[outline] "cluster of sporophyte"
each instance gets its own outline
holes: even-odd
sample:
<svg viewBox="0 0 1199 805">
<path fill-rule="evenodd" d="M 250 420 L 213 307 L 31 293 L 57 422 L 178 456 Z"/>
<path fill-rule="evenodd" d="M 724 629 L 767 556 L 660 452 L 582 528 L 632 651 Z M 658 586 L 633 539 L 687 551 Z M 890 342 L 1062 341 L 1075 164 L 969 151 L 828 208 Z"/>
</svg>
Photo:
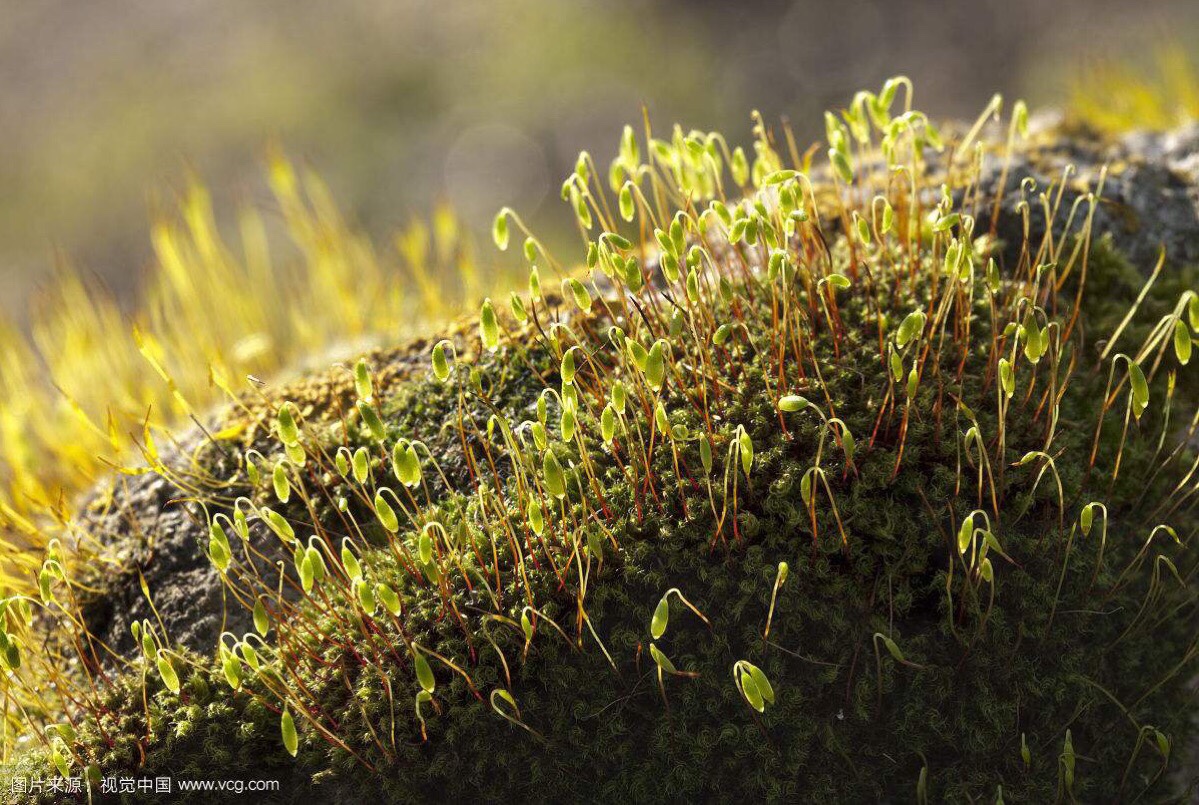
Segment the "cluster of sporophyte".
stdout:
<svg viewBox="0 0 1199 805">
<path fill-rule="evenodd" d="M 398 801 L 476 794 L 498 799 L 701 798 L 715 790 L 784 799 L 1093 801 L 1162 792 L 1193 708 L 1184 685 L 1199 661 L 1193 548 L 1199 463 L 1179 436 L 1199 424 L 1188 366 L 1199 321 L 1196 291 L 1162 283 L 1119 317 L 1101 313 L 1090 292 L 1122 281 L 1121 258 L 1091 236 L 1095 194 L 1064 202 L 1060 187 L 1024 181 L 1016 210 L 999 209 L 1005 183 L 980 184 L 985 154 L 1009 160 L 1025 135 L 1027 111 L 1017 102 L 997 142 L 983 136 L 998 98 L 971 129 L 946 138 L 911 103 L 911 84 L 900 77 L 827 117 L 827 166 L 757 120 L 749 153 L 716 134 L 675 129 L 667 140 L 625 129 L 616 159 L 603 171 L 584 153 L 562 187 L 586 247 L 586 272 L 571 272 L 506 208 L 493 224 L 499 249 L 519 241 L 529 268 L 528 294 L 482 303 L 477 334 L 436 341 L 421 375 L 388 384 L 365 358 L 353 366 L 354 401 L 344 412 L 271 399 L 270 426 L 213 439 L 193 464 L 150 463 L 204 513 L 207 549 L 231 605 L 251 613 L 252 631 L 223 634 L 212 658 L 185 651 L 153 620 L 134 623 L 135 658 L 122 657 L 90 633 L 56 543 L 46 552 L 37 595 L 8 598 L 3 660 L 13 701 L 40 700 L 27 679 L 55 679 L 55 706 L 27 710 L 35 764 L 48 758 L 61 772 L 164 771 L 186 764 L 230 770 L 291 768 L 333 796 L 366 788 Z M 1001 214 L 1043 226 L 1043 237 L 1005 244 L 995 236 Z M 60 638 L 51 652 L 30 650 L 52 621 Z"/>
<path fill-rule="evenodd" d="M 75 499 L 115 467 L 124 465 L 175 429 L 239 392 L 246 374 L 269 377 L 348 350 L 411 334 L 424 325 L 464 311 L 463 300 L 478 298 L 476 259 L 451 210 L 438 210 L 430 226 L 416 221 L 396 236 L 394 250 L 380 251 L 341 218 L 319 178 L 272 152 L 268 174 L 274 200 L 266 214 L 249 207 L 238 216 L 239 242 L 233 245 L 219 234 L 208 193 L 193 181 L 180 201 L 180 213 L 156 223 L 152 236 L 156 262 L 131 317 L 116 298 L 75 272 L 65 271 L 24 323 L 0 318 L 0 530 L 0 581 L 8 590 L 34 591 L 26 583 L 51 537 L 79 543 L 87 558 L 96 546 L 71 526 Z"/>
<path fill-rule="evenodd" d="M 1164 130 L 1192 122 L 1199 117 L 1199 68 L 1184 46 L 1176 43 L 1158 50 L 1154 57 L 1156 75 L 1148 76 L 1149 70 L 1138 70 L 1125 63 L 1096 63 L 1074 80 L 1067 120 L 1107 132 L 1121 132 L 1133 129 L 1151 129 Z"/>
</svg>

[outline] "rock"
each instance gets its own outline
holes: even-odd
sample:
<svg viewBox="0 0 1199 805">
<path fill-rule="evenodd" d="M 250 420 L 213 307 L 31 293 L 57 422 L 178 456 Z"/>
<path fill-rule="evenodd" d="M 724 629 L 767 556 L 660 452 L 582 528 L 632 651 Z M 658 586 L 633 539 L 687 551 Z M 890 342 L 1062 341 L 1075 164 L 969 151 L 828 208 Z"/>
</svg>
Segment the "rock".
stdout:
<svg viewBox="0 0 1199 805">
<path fill-rule="evenodd" d="M 1036 193 L 1060 186 L 1067 166 L 1073 166 L 1059 209 L 1059 222 L 1070 213 L 1073 203 L 1087 192 L 1096 190 L 1105 165 L 1107 173 L 1095 219 L 1095 236 L 1110 234 L 1117 249 L 1146 276 L 1152 270 L 1164 246 L 1167 260 L 1175 264 L 1199 263 L 1199 124 L 1163 133 L 1135 132 L 1109 143 L 1084 134 L 1064 137 L 1061 132 L 1041 134 L 1029 149 L 1013 157 L 1005 190 L 1000 230 L 1010 242 L 1018 239 L 1022 222 L 1016 206 L 1022 201 L 1021 182 L 1028 178 L 1036 182 L 1030 217 L 1034 243 L 1045 230 L 1044 212 L 1033 202 Z M 982 184 L 994 188 L 1003 170 L 1003 158 L 991 154 L 984 160 Z M 1086 215 L 1084 206 L 1078 216 Z"/>
<path fill-rule="evenodd" d="M 105 585 L 105 593 L 84 605 L 91 630 L 112 648 L 125 655 L 137 650 L 129 628 L 134 621 L 162 619 L 171 640 L 196 650 L 212 650 L 222 629 L 222 584 L 206 553 L 207 531 L 200 506 L 178 501 L 181 491 L 160 475 L 148 474 L 118 480 L 110 491 L 111 505 L 94 502 L 79 523 L 86 532 L 105 536 L 113 553 L 111 558 L 117 569 L 105 571 L 98 580 Z M 250 627 L 248 613 L 236 605 L 228 608 L 227 629 L 244 631 Z M 142 593 L 139 573 L 143 576 L 154 600 L 154 610 Z M 173 464 L 179 463 L 177 454 L 166 459 Z"/>
</svg>

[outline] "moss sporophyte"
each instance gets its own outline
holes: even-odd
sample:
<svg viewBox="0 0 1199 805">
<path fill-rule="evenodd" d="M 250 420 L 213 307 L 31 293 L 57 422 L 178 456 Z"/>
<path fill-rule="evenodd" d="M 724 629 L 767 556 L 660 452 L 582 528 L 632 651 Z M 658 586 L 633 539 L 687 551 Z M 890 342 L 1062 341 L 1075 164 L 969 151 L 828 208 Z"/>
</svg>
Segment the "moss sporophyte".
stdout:
<svg viewBox="0 0 1199 805">
<path fill-rule="evenodd" d="M 528 291 L 484 300 L 475 321 L 416 347 L 339 366 L 337 393 L 294 401 L 287 391 L 257 391 L 182 463 L 145 455 L 197 513 L 227 608 L 252 614 L 245 634 L 224 631 L 212 656 L 176 643 L 155 617 L 134 623 L 135 653 L 107 645 L 89 630 L 83 585 L 55 542 L 47 546 L 36 589 L 4 600 L 7 735 L 26 734 L 19 763 L 73 769 L 162 771 L 185 765 L 277 771 L 316 795 L 555 800 L 745 797 L 795 801 L 1110 801 L 1165 796 L 1195 705 L 1185 686 L 1199 662 L 1195 611 L 1197 462 L 1185 439 L 1197 424 L 1192 344 L 1199 326 L 1199 295 L 1175 283 L 1159 284 L 1114 316 L 1089 290 L 1128 266 L 1093 230 L 1100 189 L 1008 181 L 1008 162 L 1029 145 L 1028 110 L 993 99 L 975 125 L 942 133 L 914 107 L 911 83 L 898 77 L 826 117 L 826 145 L 801 153 L 790 130 L 773 131 L 756 114 L 751 146 L 731 148 L 719 133 L 624 129 L 617 156 L 604 170 L 586 153 L 560 188 L 581 235 L 578 256 L 556 256 L 506 207 L 493 221 L 496 248 L 520 244 Z"/>
</svg>

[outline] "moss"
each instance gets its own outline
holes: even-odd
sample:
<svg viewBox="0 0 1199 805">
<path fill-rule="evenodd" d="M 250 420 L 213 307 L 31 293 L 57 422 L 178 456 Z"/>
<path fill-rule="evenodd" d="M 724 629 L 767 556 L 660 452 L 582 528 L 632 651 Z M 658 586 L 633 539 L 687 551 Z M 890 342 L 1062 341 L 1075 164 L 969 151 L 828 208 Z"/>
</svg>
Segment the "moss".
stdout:
<svg viewBox="0 0 1199 805">
<path fill-rule="evenodd" d="M 684 477 L 681 498 L 667 450 L 654 460 L 661 509 L 636 517 L 636 496 L 604 450 L 593 444 L 609 507 L 629 514 L 617 525 L 620 551 L 606 549 L 588 596 L 587 611 L 618 667 L 614 672 L 586 631 L 581 651 L 547 628 L 540 630 L 524 663 L 518 661 L 523 641 L 513 629 L 496 631 L 525 720 L 545 742 L 501 719 L 458 678 L 438 672 L 440 713 L 428 712 L 428 741 L 421 743 L 411 704 L 415 683 L 406 656 L 383 659 L 395 700 L 396 746 L 385 759 L 373 739 L 389 733 L 392 714 L 385 686 L 343 645 L 309 646 L 328 667 L 308 666 L 302 672 L 355 750 L 367 757 L 378 773 L 365 776 L 349 756 L 306 731 L 300 763 L 317 777 L 317 790 L 383 790 L 388 798 L 417 801 L 479 794 L 494 800 L 646 799 L 664 792 L 689 801 L 731 787 L 752 798 L 863 801 L 911 794 L 923 765 L 929 768 L 931 797 L 954 801 L 985 796 L 1000 784 L 1014 801 L 1051 801 L 1060 793 L 1059 757 L 1067 728 L 1080 758 L 1074 794 L 1084 802 L 1118 789 L 1136 739 L 1116 702 L 1132 703 L 1156 679 L 1171 681 L 1134 707 L 1140 716 L 1176 738 L 1186 733 L 1187 700 L 1179 674 L 1170 675 L 1192 634 L 1188 624 L 1167 618 L 1118 640 L 1145 595 L 1147 576 L 1108 596 L 1117 569 L 1136 554 L 1141 512 L 1157 503 L 1155 490 L 1140 500 L 1141 480 L 1152 466 L 1153 439 L 1138 440 L 1125 454 L 1123 475 L 1110 494 L 1083 466 L 1059 463 L 1069 502 L 1106 498 L 1111 514 L 1107 561 L 1092 586 L 1098 541 L 1076 538 L 1054 603 L 1068 535 L 1058 527 L 1058 502 L 1047 482 L 1027 501 L 1028 470 L 1009 469 L 1003 494 L 1027 510 L 1001 533 L 1015 566 L 999 564 L 997 597 L 982 626 L 986 601 L 949 602 L 944 591 L 955 523 L 975 503 L 958 485 L 956 423 L 931 383 L 921 393 L 901 473 L 891 478 L 896 454 L 882 445 L 862 454 L 848 475 L 843 460 L 826 463 L 849 543 L 842 545 L 833 519 L 822 510 L 815 540 L 797 490 L 819 439 L 814 418 L 800 419 L 783 431 L 768 399 L 751 391 L 763 385 L 758 354 L 747 348 L 729 356 L 742 365 L 726 417 L 748 426 L 759 462 L 739 499 L 738 539 L 712 544 L 715 522 L 699 483 Z M 144 762 L 135 748 L 146 727 L 137 686 L 129 679 L 111 693 L 110 746 L 92 732 L 90 754 L 102 768 L 204 774 L 287 768 L 274 716 L 250 697 L 229 694 L 215 669 L 193 675 L 183 697 L 155 691 Z M 363 563 L 403 591 L 409 637 L 445 655 L 470 660 L 469 673 L 479 691 L 508 686 L 495 650 L 477 638 L 469 646 L 431 586 L 415 586 L 389 551 L 378 547 Z M 454 405 L 452 388 L 423 377 L 403 385 L 387 405 L 387 425 L 397 433 L 423 433 L 448 474 L 461 479 L 464 468 L 454 429 L 438 428 Z M 855 434 L 870 434 L 879 403 L 862 391 L 886 385 L 869 343 L 851 337 L 838 365 L 863 367 L 825 377 L 836 409 Z M 482 430 L 491 409 L 515 422 L 531 415 L 542 385 L 531 372 L 513 370 L 514 350 L 479 364 L 488 396 L 462 413 Z M 666 678 L 663 703 L 647 651 L 649 614 L 668 587 L 679 587 L 711 620 L 711 629 L 676 604 L 661 649 L 696 679 Z M 1085 456 L 1091 433 L 1068 423 L 1083 422 L 1104 378 L 1088 374 L 1076 379 L 1063 399 L 1059 451 Z M 730 667 L 742 657 L 761 665 L 778 692 L 777 704 L 759 719 L 747 708 L 731 682 Z M 544 567 L 530 574 L 544 613 L 563 622 L 572 618 L 571 598 Z M 1124 790 L 1137 793 L 1158 776 L 1161 758 L 1146 750 L 1134 761 Z M 471 505 L 468 490 L 437 489 L 438 518 L 450 523 Z M 769 644 L 760 637 L 779 560 L 794 568 L 778 597 Z M 883 651 L 878 677 L 872 635 L 891 634 L 918 669 L 901 666 Z M 1013 458 L 1037 440 L 1038 423 L 1017 420 L 1009 430 Z M 983 388 L 984 361 L 974 358 L 956 388 Z M 320 624 L 332 632 L 354 609 L 343 600 Z M 526 356 L 539 371 L 554 371 L 544 347 L 531 346 Z M 455 584 L 458 606 L 468 612 L 478 596 Z M 330 478 L 329 500 L 348 493 L 343 480 Z M 1028 769 L 1019 755 L 1022 734 L 1033 754 Z M 989 409 L 981 395 L 967 401 L 976 412 Z M 350 446 L 368 438 L 350 427 Z M 684 464 L 699 465 L 692 444 Z M 1192 560 L 1167 550 L 1181 566 Z"/>
<path fill-rule="evenodd" d="M 206 658 L 188 655 L 191 671 L 184 677 L 179 694 L 169 692 L 152 672 L 146 675 L 135 672 L 117 675 L 103 688 L 97 717 L 80 723 L 78 739 L 96 770 L 75 768 L 72 773 L 85 778 L 94 773 L 113 777 L 171 775 L 178 779 L 228 779 L 291 778 L 296 771 L 291 759 L 278 753 L 277 729 L 278 717 L 245 694 L 230 694 L 220 673 Z M 45 778 L 53 774 L 41 752 L 26 752 L 6 771 L 12 778 Z M 41 800 L 51 801 L 55 798 L 48 791 Z"/>
<path fill-rule="evenodd" d="M 542 494 L 547 528 L 532 526 L 528 490 L 551 486 L 535 433 L 542 390 L 561 388 L 562 345 L 543 320 L 511 329 L 502 350 L 469 355 L 476 340 L 458 332 L 460 359 L 449 383 L 413 367 L 426 351 L 375 356 L 382 439 L 360 419 L 345 370 L 313 381 L 303 405 L 305 462 L 287 504 L 275 503 L 269 480 L 252 485 L 242 462 L 208 451 L 210 514 L 227 513 L 238 494 L 274 508 L 296 525 L 301 545 L 284 545 L 256 521 L 250 542 L 260 559 L 232 565 L 228 589 L 248 606 L 258 594 L 272 606 L 266 672 L 239 661 L 243 687 L 231 693 L 213 659 L 188 657 L 195 670 L 180 696 L 161 690 L 151 671 L 148 726 L 137 678 L 122 677 L 98 722 L 84 718 L 74 749 L 108 773 L 288 772 L 294 799 L 556 801 L 743 798 L 779 801 L 890 801 L 914 796 L 920 779 L 929 800 L 1040 802 L 1168 797 L 1162 737 L 1182 746 L 1195 708 L 1185 682 L 1195 667 L 1193 505 L 1172 495 L 1189 459 L 1162 460 L 1164 409 L 1152 404 L 1124 433 L 1112 412 L 1096 436 L 1096 409 L 1109 392 L 1107 367 L 1093 355 L 1095 338 L 1120 323 L 1134 278 L 1110 244 L 1095 243 L 1079 330 L 1035 370 L 1025 363 L 998 441 L 996 343 L 1015 353 L 997 310 L 1025 293 L 1024 266 L 1012 266 L 989 293 L 980 274 L 945 292 L 943 241 L 928 233 L 916 252 L 889 246 L 863 256 L 860 243 L 833 228 L 792 246 L 813 275 L 855 277 L 851 290 L 833 297 L 773 291 L 753 250 L 734 243 L 718 253 L 720 284 L 693 314 L 743 325 L 728 338 L 673 336 L 663 391 L 635 395 L 615 451 L 601 441 L 600 411 L 616 377 L 639 383 L 608 328 L 619 325 L 646 348 L 668 332 L 675 298 L 666 282 L 634 298 L 620 290 L 569 316 L 553 296 L 539 306 L 580 345 L 578 439 L 566 444 L 554 400 L 547 402 L 547 452 L 568 469 L 565 495 Z M 911 403 L 880 352 L 879 312 L 894 331 L 909 313 L 951 296 L 955 307 L 931 340 Z M 397 591 L 403 614 L 364 604 L 335 556 L 349 538 L 370 583 Z M 1138 344 L 1192 275 L 1178 271 L 1152 294 L 1123 338 Z M 426 445 L 422 484 L 408 490 L 392 474 L 390 447 L 413 438 Z M 734 662 L 759 665 L 777 697 L 759 714 L 733 683 Z M 957 530 L 977 509 L 994 519 L 986 573 L 966 565 L 984 536 Z M 802 301 L 804 351 L 796 361 L 779 329 L 780 306 Z M 284 453 L 265 428 L 278 402 L 271 400 L 244 438 L 273 461 Z M 312 532 L 327 551 L 330 578 L 301 591 Z M 282 696 L 296 713 L 301 739 L 294 763 L 277 737 Z M 372 480 L 362 485 L 334 467 L 342 448 L 369 453 Z M 372 496 L 385 483 L 409 512 L 392 536 Z M 665 633 L 651 637 L 651 614 L 674 587 L 702 614 L 671 598 Z M 1036 289 L 1059 325 L 1071 318 L 1069 285 L 1059 295 Z M 1103 526 L 1080 530 L 1078 514 L 1090 500 L 1107 505 Z M 436 573 L 419 554 L 430 523 L 439 524 Z M 837 417 L 859 446 L 829 437 L 818 411 Z M 795 414 L 779 411 L 782 390 L 814 401 Z M 1180 538 L 1144 540 L 1157 521 L 1178 524 Z M 775 599 L 769 639 L 763 637 L 781 561 L 791 570 Z M 650 652 L 650 641 L 681 673 L 662 675 Z M 741 433 L 753 444 L 752 469 L 741 470 Z M 700 434 L 710 434 L 717 460 L 706 470 Z M 828 482 L 804 499 L 817 461 Z M 1165 375 L 1151 373 L 1153 400 L 1164 400 Z M 510 431 L 526 434 L 520 452 L 504 447 Z M 436 685 L 421 681 L 417 655 L 431 666 Z M 661 400 L 674 438 L 653 421 Z"/>
</svg>

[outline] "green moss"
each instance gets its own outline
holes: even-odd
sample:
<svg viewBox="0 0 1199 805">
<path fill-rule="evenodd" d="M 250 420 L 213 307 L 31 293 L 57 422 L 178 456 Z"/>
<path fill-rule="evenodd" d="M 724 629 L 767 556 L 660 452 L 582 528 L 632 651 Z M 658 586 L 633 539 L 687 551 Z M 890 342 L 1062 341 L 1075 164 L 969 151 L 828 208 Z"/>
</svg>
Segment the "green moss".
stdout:
<svg viewBox="0 0 1199 805">
<path fill-rule="evenodd" d="M 745 348 L 727 420 L 746 424 L 757 448 L 756 467 L 740 496 L 737 540 L 711 545 L 716 523 L 695 478 L 684 478 L 681 498 L 667 450 L 654 460 L 660 508 L 637 518 L 635 495 L 605 451 L 593 445 L 609 507 L 618 513 L 618 553 L 608 547 L 587 595 L 587 611 L 618 667 L 614 672 L 585 630 L 580 651 L 547 627 L 539 630 L 525 662 L 519 661 L 523 640 L 512 628 L 491 633 L 512 667 L 512 688 L 526 721 L 546 743 L 499 718 L 461 679 L 438 667 L 440 714 L 428 709 L 428 743 L 421 743 L 411 704 L 416 684 L 406 655 L 383 658 L 395 701 L 396 745 L 388 759 L 374 745 L 374 736 L 390 734 L 392 713 L 384 685 L 343 644 L 310 645 L 327 667 L 305 667 L 308 683 L 354 748 L 377 768 L 366 777 L 348 755 L 306 730 L 300 762 L 327 786 L 374 791 L 402 800 L 467 796 L 480 790 L 498 800 L 646 799 L 663 792 L 690 801 L 733 786 L 746 797 L 858 801 L 912 794 L 922 766 L 928 764 L 931 797 L 955 801 L 986 795 L 1000 785 L 1014 801 L 1052 801 L 1059 793 L 1059 757 L 1067 728 L 1080 756 L 1074 794 L 1084 802 L 1118 789 L 1137 737 L 1115 701 L 1130 705 L 1159 678 L 1171 681 L 1133 707 L 1138 716 L 1174 737 L 1185 734 L 1188 709 L 1180 675 L 1171 673 L 1191 638 L 1190 625 L 1163 618 L 1117 641 L 1145 596 L 1148 575 L 1108 596 L 1116 571 L 1137 552 L 1142 513 L 1158 502 L 1156 490 L 1137 500 L 1153 457 L 1153 439 L 1134 441 L 1112 494 L 1080 464 L 1058 463 L 1070 506 L 1101 496 L 1111 509 L 1107 559 L 1092 586 L 1098 541 L 1076 537 L 1049 626 L 1068 536 L 1058 526 L 1058 503 L 1050 482 L 1027 498 L 1030 470 L 1008 469 L 1003 496 L 1027 511 L 1006 521 L 1001 541 L 1019 567 L 998 562 L 996 603 L 981 626 L 986 600 L 948 603 L 945 579 L 957 522 L 977 502 L 958 486 L 956 419 L 931 383 L 921 390 L 901 473 L 892 480 L 895 451 L 880 445 L 859 455 L 856 469 L 846 476 L 843 459 L 825 460 L 849 543 L 843 546 L 823 506 L 814 540 L 798 490 L 818 440 L 816 417 L 795 417 L 784 434 L 763 387 L 758 354 Z M 183 697 L 154 692 L 144 772 L 285 769 L 275 718 L 248 696 L 231 695 L 213 671 L 193 676 Z M 495 651 L 477 635 L 469 646 L 431 586 L 416 586 L 385 548 L 363 556 L 371 574 L 402 589 L 407 611 L 403 624 L 417 643 L 464 662 L 478 690 L 509 686 Z M 401 389 L 388 405 L 388 425 L 398 433 L 438 434 L 427 440 L 449 475 L 463 477 L 457 430 L 438 426 L 455 406 L 451 388 L 423 378 Z M 837 366 L 864 368 L 825 376 L 835 409 L 861 439 L 871 432 L 879 403 L 863 391 L 886 385 L 871 344 L 851 337 Z M 488 399 L 463 411 L 481 430 L 492 406 L 514 422 L 531 415 L 541 384 L 512 369 L 513 351 L 479 365 Z M 712 620 L 710 629 L 676 603 L 661 649 L 695 679 L 666 678 L 664 704 L 647 651 L 649 614 L 668 587 L 679 587 Z M 103 769 L 138 767 L 135 744 L 146 726 L 129 679 L 112 694 L 114 745 L 88 750 Z M 1091 433 L 1081 426 L 1104 378 L 1084 373 L 1065 393 L 1058 450 L 1085 456 Z M 733 687 L 730 666 L 743 657 L 761 666 L 778 691 L 777 705 L 756 718 Z M 572 601 L 545 567 L 529 574 L 542 610 L 565 625 L 572 619 Z M 1162 759 L 1147 749 L 1132 763 L 1124 791 L 1139 792 L 1158 775 Z M 451 523 L 471 507 L 469 492 L 439 489 L 436 518 Z M 878 678 L 872 634 L 890 634 L 921 669 L 900 666 L 883 651 Z M 793 573 L 778 595 L 770 644 L 761 638 L 778 561 L 789 561 Z M 1037 441 L 1038 422 L 1016 419 L 1008 430 L 1012 460 Z M 983 362 L 972 355 L 959 387 L 983 388 Z M 319 623 L 333 633 L 353 609 L 343 601 Z M 966 400 L 990 433 L 986 398 L 975 394 Z M 480 598 L 455 583 L 458 606 L 469 614 Z M 536 345 L 528 355 L 543 372 L 554 362 Z M 515 617 L 521 594 L 510 587 L 505 597 Z M 1022 733 L 1033 754 L 1030 768 L 1020 758 Z M 686 446 L 685 466 L 699 466 L 695 445 Z M 1194 561 L 1162 544 L 1180 567 Z M 332 478 L 329 499 L 349 492 Z"/>
<path fill-rule="evenodd" d="M 1107 365 L 1094 354 L 1096 334 L 1112 332 L 1125 313 L 1134 278 L 1110 245 L 1094 244 L 1081 316 L 1082 325 L 1034 369 L 1021 357 L 1018 386 L 1000 430 L 996 347 L 1019 355 L 1004 324 L 1021 321 L 1026 267 L 1015 267 L 991 290 L 983 277 L 942 275 L 945 242 L 928 231 L 906 252 L 896 243 L 869 253 L 833 229 L 788 245 L 808 274 L 793 283 L 854 276 L 851 289 L 819 299 L 810 286 L 798 291 L 745 264 L 770 257 L 731 237 L 702 305 L 663 289 L 633 297 L 618 287 L 587 312 L 561 316 L 562 299 L 541 303 L 541 313 L 567 325 L 582 347 L 576 386 L 580 439 L 563 442 L 558 402 L 547 398 L 548 452 L 567 468 L 567 494 L 540 494 L 548 527 L 530 525 L 529 488 L 541 489 L 543 451 L 533 446 L 539 397 L 558 387 L 562 345 L 547 336 L 544 322 L 513 329 L 499 352 L 460 362 L 448 384 L 420 372 L 380 389 L 384 439 L 337 394 L 310 414 L 296 494 L 277 504 L 266 473 L 256 488 L 239 462 L 215 460 L 210 514 L 242 493 L 297 523 L 300 551 L 254 523 L 251 545 L 264 555 L 255 568 L 236 562 L 229 589 L 247 604 L 261 593 L 273 605 L 267 672 L 243 662 L 243 689 L 231 693 L 209 659 L 190 658 L 199 668 L 179 697 L 153 682 L 148 728 L 135 679 L 126 677 L 99 725 L 83 721 L 75 751 L 104 770 L 292 769 L 295 796 L 399 801 L 696 801 L 724 795 L 778 801 L 902 801 L 924 780 L 929 801 L 1103 801 L 1168 795 L 1160 733 L 1178 746 L 1187 738 L 1194 708 L 1185 682 L 1195 669 L 1193 504 L 1172 494 L 1191 458 L 1163 459 L 1166 373 L 1150 373 L 1152 405 L 1125 430 L 1120 424 L 1126 389 L 1096 436 L 1096 411 L 1109 392 Z M 671 304 L 701 319 L 693 332 L 670 336 L 671 354 L 662 391 L 634 395 L 617 450 L 604 446 L 599 414 L 616 378 L 641 382 L 608 328 L 617 324 L 646 348 L 669 331 Z M 911 399 L 902 380 L 913 361 L 907 352 L 899 383 L 882 352 L 878 313 L 891 323 L 949 298 Z M 368 580 L 397 592 L 403 614 L 364 606 L 334 557 L 350 538 Z M 1156 289 L 1122 338 L 1139 345 L 1192 276 L 1179 271 Z M 424 485 L 406 491 L 391 473 L 390 446 L 419 438 L 433 459 L 423 462 Z M 742 659 L 761 667 L 777 698 L 759 714 L 734 686 L 733 668 Z M 301 595 L 297 577 L 311 533 L 327 545 L 331 574 Z M 994 524 L 985 574 L 972 557 L 983 536 L 959 546 L 959 526 L 981 509 Z M 416 514 L 391 535 L 375 511 L 374 493 L 381 484 Z M 372 480 L 363 486 L 335 470 L 338 449 L 370 453 Z M 295 763 L 284 752 L 277 723 L 284 693 L 301 730 Z M 1061 328 L 1073 313 L 1071 287 L 1034 292 Z M 665 633 L 651 638 L 651 614 L 672 587 L 703 613 L 671 599 Z M 419 559 L 423 528 L 441 524 L 436 574 Z M 844 441 L 828 437 L 820 415 L 835 416 L 857 438 L 850 460 Z M 1084 534 L 1078 515 L 1090 501 L 1103 501 L 1108 517 Z M 803 318 L 800 358 L 791 354 L 793 333 L 780 336 L 779 319 Z M 779 396 L 801 393 L 815 404 L 793 414 L 778 411 Z M 436 676 L 429 700 L 420 699 L 416 655 Z M 769 640 L 763 639 L 780 561 L 791 574 L 777 591 Z M 806 479 L 818 461 L 827 480 L 805 501 Z M 682 674 L 661 676 L 649 649 L 660 650 Z M 676 437 L 664 440 L 653 407 L 661 401 Z M 747 474 L 736 446 L 743 432 L 755 456 Z M 273 461 L 280 448 L 259 428 L 255 443 Z M 704 465 L 700 434 L 712 440 L 715 466 Z M 719 322 L 739 325 L 727 341 L 712 334 Z M 536 614 L 537 632 L 526 642 L 522 618 Z M 523 438 L 521 451 L 504 446 L 512 430 Z M 503 689 L 520 712 L 494 698 Z"/>
</svg>

